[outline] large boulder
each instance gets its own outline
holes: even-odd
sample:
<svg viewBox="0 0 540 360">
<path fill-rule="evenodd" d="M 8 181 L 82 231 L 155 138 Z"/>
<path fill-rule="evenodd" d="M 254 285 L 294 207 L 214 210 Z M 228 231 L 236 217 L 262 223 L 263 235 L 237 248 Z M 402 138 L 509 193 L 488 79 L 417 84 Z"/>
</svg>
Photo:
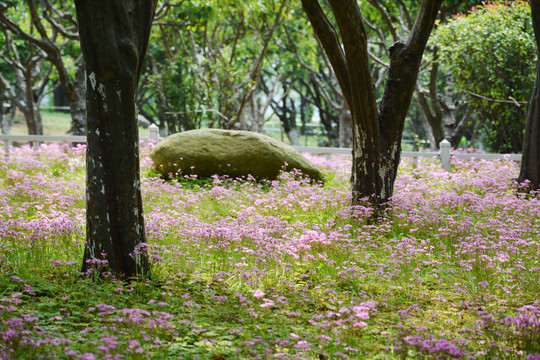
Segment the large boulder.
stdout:
<svg viewBox="0 0 540 360">
<path fill-rule="evenodd" d="M 251 175 L 258 180 L 267 179 L 276 179 L 282 169 L 286 171 L 297 169 L 314 180 L 322 180 L 323 176 L 319 169 L 292 147 L 268 136 L 252 132 L 214 129 L 199 129 L 173 134 L 157 144 L 152 150 L 150 155 L 157 170 L 164 175 L 177 173 L 179 169 L 183 175 L 194 174 L 203 177 L 209 177 L 216 174 L 221 175 L 227 175 L 233 178 Z"/>
</svg>

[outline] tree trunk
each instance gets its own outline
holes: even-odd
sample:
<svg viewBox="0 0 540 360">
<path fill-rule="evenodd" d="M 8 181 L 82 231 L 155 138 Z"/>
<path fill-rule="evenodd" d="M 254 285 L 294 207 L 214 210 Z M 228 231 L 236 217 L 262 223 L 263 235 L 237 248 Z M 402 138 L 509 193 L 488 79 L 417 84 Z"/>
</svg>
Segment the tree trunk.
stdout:
<svg viewBox="0 0 540 360">
<path fill-rule="evenodd" d="M 28 133 L 30 135 L 40 135 L 38 126 L 34 111 L 30 110 L 31 111 L 22 111 L 24 116 L 27 127 Z"/>
<path fill-rule="evenodd" d="M 423 0 L 414 26 L 407 40 L 396 42 L 390 49 L 390 65 L 385 89 L 379 110 L 377 110 L 375 92 L 370 72 L 366 33 L 360 9 L 356 0 L 328 0 L 343 42 L 341 45 L 336 31 L 316 0 L 302 0 L 303 7 L 331 63 L 345 98 L 350 107 L 353 125 L 353 145 L 352 190 L 353 203 L 360 203 L 367 199 L 376 206 L 385 204 L 393 194 L 393 187 L 400 159 L 402 133 L 407 112 L 414 91 L 422 55 L 439 10 L 442 0 Z"/>
<path fill-rule="evenodd" d="M 245 106 L 243 115 L 240 119 L 241 123 L 241 129 L 244 130 L 261 133 L 263 132 L 264 120 L 264 113 L 261 105 L 259 100 L 256 96 L 252 96 L 249 102 Z"/>
<path fill-rule="evenodd" d="M 299 146 L 299 133 L 295 126 L 294 128 L 289 128 L 289 129 L 286 133 L 287 136 L 291 144 L 291 146 Z"/>
<path fill-rule="evenodd" d="M 86 244 L 82 268 L 83 273 L 91 273 L 96 263 L 106 260 L 108 269 L 121 278 L 125 279 L 140 275 L 149 275 L 149 267 L 144 247 L 139 246 L 145 242 L 145 232 L 140 188 L 138 136 L 135 101 L 136 92 L 149 37 L 156 1 L 142 0 L 75 0 L 76 11 L 80 29 L 81 46 L 86 64 L 87 110 L 87 215 Z"/>
<path fill-rule="evenodd" d="M 352 148 L 352 118 L 350 110 L 347 107 L 345 101 L 343 106 L 340 110 L 339 119 L 339 147 L 344 148 Z"/>
<path fill-rule="evenodd" d="M 437 150 L 441 141 L 448 140 L 453 147 L 457 147 L 470 124 L 471 112 L 471 107 L 465 102 L 459 99 L 454 99 L 452 95 L 453 82 L 451 76 L 447 75 L 445 83 L 445 92 L 442 96 L 437 86 L 439 71 L 439 65 L 437 61 L 437 49 L 433 52 L 435 60 L 431 65 L 430 74 L 429 90 L 422 87 L 418 81 L 416 88 L 418 100 L 423 116 L 423 125 L 430 141 L 430 146 L 432 150 Z M 430 101 L 426 100 L 429 96 Z"/>
<path fill-rule="evenodd" d="M 70 111 L 72 118 L 72 123 L 69 132 L 75 135 L 86 135 L 86 92 L 85 73 L 84 64 L 80 64 L 76 69 L 74 80 L 69 82 L 70 92 L 68 96 Z"/>
<path fill-rule="evenodd" d="M 7 119 L 6 115 L 8 111 L 8 107 L 4 107 L 4 105 L 8 99 L 7 97 L 4 97 L 4 92 L 5 90 L 2 82 L 0 80 L 0 117 L 1 115 L 0 122 L 0 129 L 3 135 L 8 135 L 10 131 L 11 127 L 10 123 Z"/>
<path fill-rule="evenodd" d="M 526 119 L 526 124 L 523 145 L 523 149 L 521 167 L 518 182 L 530 181 L 529 188 L 532 190 L 538 190 L 540 187 L 540 58 L 537 59 L 536 74 L 536 79 Z M 536 40 L 537 48 L 540 55 L 540 0 L 531 0 L 531 13 Z"/>
<path fill-rule="evenodd" d="M 381 137 L 379 150 L 381 155 L 381 160 L 379 168 L 380 180 L 382 184 L 382 188 L 379 194 L 382 202 L 391 197 L 400 159 L 402 134 L 405 120 L 415 87 L 423 53 L 438 13 L 442 0 L 427 1 L 423 0 L 417 18 L 410 35 L 406 42 L 398 42 L 390 48 L 390 66 L 384 93 L 380 107 L 379 120 L 379 126 Z"/>
<path fill-rule="evenodd" d="M 7 117 L 6 109 L 2 109 L 5 110 L 2 112 L 0 126 L 0 131 L 1 129 L 3 135 L 9 135 L 13 124 L 14 117 L 12 116 Z"/>
</svg>

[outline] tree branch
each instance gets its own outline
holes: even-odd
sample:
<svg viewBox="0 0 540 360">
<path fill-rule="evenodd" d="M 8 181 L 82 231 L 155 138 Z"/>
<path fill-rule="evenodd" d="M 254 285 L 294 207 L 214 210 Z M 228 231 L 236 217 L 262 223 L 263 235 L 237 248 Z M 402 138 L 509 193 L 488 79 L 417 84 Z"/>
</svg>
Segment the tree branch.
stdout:
<svg viewBox="0 0 540 360">
<path fill-rule="evenodd" d="M 514 98 L 510 96 L 508 98 L 511 100 L 503 100 L 490 98 L 479 94 L 467 91 L 468 94 L 474 97 L 482 99 L 487 101 L 499 103 L 508 103 L 516 105 L 517 107 L 521 107 L 522 104 L 527 104 L 530 102 L 524 101 L 518 101 Z"/>
<path fill-rule="evenodd" d="M 377 10 L 381 15 L 383 19 L 383 21 L 386 25 L 391 34 L 392 37 L 394 41 L 398 41 L 399 37 L 395 28 L 392 23 L 392 21 L 388 13 L 388 12 L 384 6 L 380 4 L 380 2 L 376 0 L 368 0 L 369 3 L 377 9 Z"/>
<path fill-rule="evenodd" d="M 408 8 L 403 2 L 403 0 L 397 0 L 399 7 L 400 5 L 401 13 L 405 15 L 405 18 L 408 31 L 409 30 L 412 28 L 413 24 L 413 22 L 409 12 Z"/>
<path fill-rule="evenodd" d="M 424 51 L 432 29 L 436 20 L 442 0 L 422 0 L 422 2 L 414 25 L 408 38 L 405 42 L 399 41 L 390 47 L 390 66 L 387 83 L 380 108 L 381 116 L 380 127 L 387 137 L 392 138 L 395 136 L 388 132 L 402 133 L 403 129 L 404 119 L 407 112 L 402 110 L 409 107 L 416 86 L 419 69 Z"/>
<path fill-rule="evenodd" d="M 76 20 L 70 14 L 63 12 L 58 9 L 48 0 L 46 0 L 45 4 L 47 11 L 43 10 L 42 13 L 43 17 L 49 22 L 54 29 L 68 39 L 71 40 L 79 41 L 78 29 Z M 76 31 L 74 32 L 70 32 L 63 26 L 58 22 L 54 20 L 51 16 L 51 12 L 55 13 L 62 19 L 67 19 L 71 23 L 71 27 Z"/>
<path fill-rule="evenodd" d="M 364 131 L 370 135 L 366 141 L 365 146 L 372 142 L 377 143 L 379 136 L 379 132 L 375 90 L 373 86 L 369 63 L 369 55 L 367 47 L 367 35 L 364 27 L 363 20 L 358 4 L 356 0 L 330 0 L 329 2 L 336 19 L 342 38 L 346 59 L 348 66 L 348 74 L 350 83 L 355 85 L 354 89 L 350 88 L 350 96 L 347 100 L 351 113 L 359 119 L 359 123 L 357 125 L 362 127 Z"/>
<path fill-rule="evenodd" d="M 340 85 L 344 95 L 349 103 L 351 100 L 351 87 L 349 78 L 347 61 L 336 30 L 327 17 L 317 0 L 302 0 L 302 6 L 309 20 L 313 27 L 315 33 L 332 65 L 332 67 Z"/>
</svg>

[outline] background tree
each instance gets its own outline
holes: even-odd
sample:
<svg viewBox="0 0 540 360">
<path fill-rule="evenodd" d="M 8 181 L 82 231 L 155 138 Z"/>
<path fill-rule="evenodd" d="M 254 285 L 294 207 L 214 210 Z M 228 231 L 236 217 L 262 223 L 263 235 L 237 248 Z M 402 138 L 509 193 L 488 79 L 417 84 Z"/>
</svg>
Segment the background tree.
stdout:
<svg viewBox="0 0 540 360">
<path fill-rule="evenodd" d="M 527 114 L 524 135 L 524 139 L 523 154 L 518 182 L 523 182 L 527 179 L 530 183 L 530 188 L 537 191 L 540 187 L 540 57 L 538 52 L 540 51 L 540 0 L 531 0 L 531 14 L 535 37 L 537 52 L 536 75 L 536 79 L 530 102 L 529 108 Z"/>
<path fill-rule="evenodd" d="M 0 129 L 3 135 L 8 135 L 9 133 L 14 121 L 14 111 L 10 108 L 14 108 L 13 103 L 6 94 L 6 90 L 2 81 L 0 81 Z M 11 112 L 12 116 L 6 116 Z"/>
<path fill-rule="evenodd" d="M 470 131 L 476 124 L 475 119 L 472 115 L 472 108 L 469 104 L 465 95 L 455 91 L 454 80 L 450 73 L 445 69 L 441 69 L 439 48 L 432 40 L 426 49 L 425 58 L 425 69 L 419 74 L 416 97 L 417 107 L 422 115 L 420 119 L 423 126 L 425 136 L 429 141 L 432 150 L 438 149 L 441 141 L 446 139 L 457 149 L 463 137 L 474 132 Z M 456 14 L 468 12 L 474 5 L 481 5 L 483 1 L 473 0 L 455 0 L 446 2 L 441 6 L 439 18 L 439 26 L 443 26 Z M 417 117 L 410 116 L 413 122 Z M 408 10 L 404 8 L 405 15 Z M 413 131 L 418 134 L 418 130 Z"/>
<path fill-rule="evenodd" d="M 119 277 L 124 278 L 150 273 L 145 250 L 139 246 L 145 242 L 145 233 L 142 202 L 140 189 L 138 128 L 136 118 L 135 98 L 146 52 L 157 1 L 141 0 L 102 0 L 75 0 L 82 49 L 86 65 L 88 130 L 87 143 L 87 213 L 86 244 L 82 269 L 83 273 L 91 270 L 93 262 L 106 260 L 110 269 Z"/>
<path fill-rule="evenodd" d="M 437 53 L 444 74 L 448 73 L 454 84 L 450 97 L 466 97 L 473 114 L 481 124 L 483 144 L 491 151 L 504 153 L 509 152 L 522 152 L 524 121 L 527 111 L 527 103 L 531 96 L 531 92 L 534 82 L 534 60 L 536 53 L 529 5 L 525 2 L 511 2 L 507 5 L 500 3 L 490 3 L 480 7 L 465 16 L 457 16 L 447 24 L 439 27 L 433 37 L 432 44 L 440 49 Z"/>
<path fill-rule="evenodd" d="M 151 49 L 155 60 L 155 70 L 149 73 L 148 90 L 165 90 L 166 102 L 159 98 L 160 94 L 156 91 L 151 91 L 154 95 L 143 103 L 140 103 L 142 110 L 153 114 L 155 118 L 168 117 L 166 122 L 170 128 L 168 133 L 196 126 L 202 121 L 206 121 L 210 127 L 229 128 L 255 129 L 260 126 L 246 116 L 251 112 L 246 110 L 250 105 L 257 90 L 265 60 L 275 32 L 286 12 L 289 0 L 272 0 L 239 2 L 235 1 L 207 1 L 203 3 L 185 0 L 173 6 L 167 1 L 167 13 L 156 21 Z M 184 105 L 171 89 L 177 87 L 189 89 L 190 101 Z M 182 59 L 183 65 L 177 67 L 178 59 Z M 153 45 L 157 42 L 161 43 L 157 48 Z M 175 117 L 170 116 L 166 113 L 174 113 Z M 186 125 L 174 125 L 175 120 L 180 124 Z"/>
<path fill-rule="evenodd" d="M 191 56 L 183 51 L 181 29 L 189 24 L 188 20 L 180 19 L 181 9 L 189 4 L 189 1 L 181 1 L 173 3 L 164 1 L 156 13 L 148 53 L 146 58 L 138 94 L 137 103 L 139 112 L 152 122 L 158 125 L 162 136 L 178 132 L 199 128 L 203 117 L 197 111 L 203 102 L 204 94 L 198 90 L 198 84 L 194 68 L 189 60 Z"/>
<path fill-rule="evenodd" d="M 353 122 L 353 156 L 352 179 L 353 202 L 358 203 L 362 198 L 369 197 L 373 203 L 384 203 L 391 197 L 400 159 L 402 131 L 415 86 L 423 52 L 436 19 L 442 0 L 422 1 L 415 23 L 407 40 L 400 40 L 389 48 L 390 64 L 384 94 L 378 110 L 375 91 L 370 71 L 367 38 L 361 12 L 355 0 L 328 0 L 339 29 L 339 36 L 317 0 L 302 0 L 303 7 L 331 63 L 351 111 Z"/>
<path fill-rule="evenodd" d="M 282 25 L 277 28 L 271 49 L 268 54 L 260 81 L 259 96 L 268 104 L 273 116 L 279 118 L 280 126 L 292 145 L 299 145 L 299 135 L 308 133 L 307 124 L 311 122 L 316 105 L 310 92 L 310 73 L 298 61 L 298 52 L 312 60 L 317 59 L 313 55 L 317 48 L 314 38 L 309 36 L 310 29 L 305 23 L 304 15 L 300 7 L 293 9 L 285 16 Z M 265 117 L 262 112 L 260 117 Z"/>
<path fill-rule="evenodd" d="M 328 138 L 328 143 L 332 146 L 351 147 L 352 133 L 350 112 L 330 65 L 325 56 L 316 55 L 319 47 L 317 42 L 309 39 L 308 33 L 298 21 L 291 21 L 288 16 L 283 26 L 291 29 L 286 34 L 293 51 L 297 54 L 296 63 L 300 63 L 311 74 L 309 79 L 313 84 L 304 88 L 314 91 L 300 91 L 301 98 L 308 100 L 317 112 Z M 437 61 L 431 61 L 436 48 L 427 46 L 420 72 L 426 72 L 429 85 L 423 85 L 420 76 L 418 83 L 423 91 L 414 96 L 405 122 L 404 135 L 410 140 L 428 135 L 434 149 L 445 136 L 441 135 L 438 142 L 431 136 L 433 127 L 435 134 L 448 134 L 451 126 L 444 126 L 443 122 L 451 118 L 462 125 L 452 130 L 453 138 L 461 139 L 461 135 L 468 124 L 467 120 L 460 123 L 463 106 L 458 106 L 446 96 L 443 90 L 449 87 L 441 83 L 446 78 L 439 76 Z M 371 59 L 370 70 L 378 103 L 383 95 L 383 88 L 390 61 L 388 49 L 388 40 L 395 41 L 408 36 L 414 24 L 414 14 L 419 10 L 420 2 L 407 0 L 395 1 L 369 1 L 360 5 L 368 39 L 368 52 Z M 439 18 L 442 22 L 451 15 L 461 11 L 465 11 L 472 5 L 481 1 L 465 0 L 446 1 L 441 7 Z M 430 122 L 426 123 L 424 113 L 428 113 Z M 431 99 L 438 99 L 433 104 L 438 107 L 431 107 Z M 431 86 L 430 79 L 436 80 L 435 86 Z M 417 101 L 424 100 L 421 107 Z M 339 143 L 337 139 L 337 131 L 339 131 Z M 325 4 L 321 3 L 322 8 L 325 9 Z M 317 96 L 310 96 L 311 92 Z M 281 41 L 285 36 L 280 36 Z"/>
<path fill-rule="evenodd" d="M 42 124 L 39 108 L 41 103 L 48 92 L 47 87 L 51 81 L 52 65 L 46 62 L 44 53 L 37 48 L 31 43 L 23 41 L 16 37 L 2 26 L 0 21 L 0 26 L 1 30 L 0 45 L 3 50 L 0 54 L 0 66 L 2 70 L 0 74 L 0 87 L 7 98 L 23 113 L 28 131 L 28 133 L 34 135 L 43 133 Z M 0 12 L 5 13 L 7 10 L 7 5 L 0 3 Z M 3 132 L 9 132 L 8 124 L 2 124 Z"/>
<path fill-rule="evenodd" d="M 286 25 L 287 50 L 295 56 L 291 61 L 299 68 L 298 73 L 303 75 L 298 77 L 297 91 L 304 106 L 308 105 L 314 113 L 316 111 L 320 121 L 321 127 L 327 138 L 325 145 L 335 147 L 351 147 L 352 133 L 352 123 L 349 109 L 326 54 L 313 37 L 308 34 L 312 31 L 302 23 L 295 22 Z"/>
<path fill-rule="evenodd" d="M 53 65 L 56 71 L 58 81 L 68 99 L 72 118 L 72 125 L 70 131 L 75 135 L 82 135 L 86 134 L 85 124 L 86 122 L 84 70 L 78 46 L 78 35 L 77 22 L 73 16 L 72 5 L 64 0 L 29 0 L 25 3 L 5 4 L 0 2 L 0 28 L 6 30 L 38 51 Z M 18 21 L 23 14 L 27 16 L 28 22 Z"/>
<path fill-rule="evenodd" d="M 431 53 L 432 57 L 432 62 L 428 71 L 420 76 L 417 84 L 417 100 L 422 112 L 423 125 L 432 150 L 438 149 L 441 141 L 448 140 L 454 148 L 457 148 L 466 132 L 472 124 L 472 108 L 469 104 L 466 97 L 463 93 L 456 93 L 453 78 L 450 73 L 444 74 L 440 72 L 440 59 L 436 46 Z M 425 81 L 420 80 L 423 76 Z M 425 88 L 423 82 L 427 83 Z"/>
<path fill-rule="evenodd" d="M 464 131 L 469 124 L 467 120 L 469 114 L 464 109 L 463 103 L 456 102 L 448 96 L 446 89 L 452 89 L 451 83 L 445 83 L 446 77 L 440 75 L 437 59 L 437 47 L 427 46 L 425 50 L 417 84 L 417 91 L 413 99 L 407 115 L 404 130 L 404 136 L 416 146 L 419 134 L 423 139 L 427 136 L 433 149 L 438 148 L 438 144 L 446 137 L 450 140 L 456 139 L 458 143 Z M 420 2 L 407 0 L 394 1 L 384 0 L 369 0 L 366 5 L 362 6 L 363 18 L 368 36 L 368 52 L 372 61 L 370 65 L 376 89 L 376 95 L 379 102 L 383 94 L 383 85 L 390 63 L 388 39 L 395 42 L 408 36 L 414 25 L 414 16 L 419 10 Z M 449 16 L 460 11 L 466 11 L 471 5 L 482 2 L 471 0 L 452 0 L 443 2 L 440 8 L 438 22 L 443 24 Z"/>
</svg>

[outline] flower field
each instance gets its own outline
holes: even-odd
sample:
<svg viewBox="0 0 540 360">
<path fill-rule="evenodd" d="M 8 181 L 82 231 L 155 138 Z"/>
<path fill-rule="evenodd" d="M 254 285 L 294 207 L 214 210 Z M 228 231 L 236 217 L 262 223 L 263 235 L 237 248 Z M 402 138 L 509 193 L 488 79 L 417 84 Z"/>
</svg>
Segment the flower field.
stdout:
<svg viewBox="0 0 540 360">
<path fill-rule="evenodd" d="M 454 161 L 452 174 L 441 170 L 438 160 L 423 159 L 415 169 L 407 158 L 401 162 L 394 200 L 384 219 L 372 222 L 370 207 L 349 205 L 350 157 L 309 157 L 326 172 L 325 184 L 312 184 L 297 174 L 283 174 L 280 180 L 267 183 L 221 178 L 205 181 L 190 177 L 174 182 L 154 177 L 147 144 L 141 147 L 142 188 L 148 244 L 153 273 L 151 280 L 122 283 L 109 276 L 96 281 L 80 276 L 85 230 L 85 148 L 43 144 L 36 152 L 27 147 L 13 148 L 8 159 L 0 149 L 0 359 L 496 359 L 540 359 L 540 203 L 538 194 L 522 194 L 513 180 L 518 174 L 518 165 L 509 161 Z"/>
</svg>

